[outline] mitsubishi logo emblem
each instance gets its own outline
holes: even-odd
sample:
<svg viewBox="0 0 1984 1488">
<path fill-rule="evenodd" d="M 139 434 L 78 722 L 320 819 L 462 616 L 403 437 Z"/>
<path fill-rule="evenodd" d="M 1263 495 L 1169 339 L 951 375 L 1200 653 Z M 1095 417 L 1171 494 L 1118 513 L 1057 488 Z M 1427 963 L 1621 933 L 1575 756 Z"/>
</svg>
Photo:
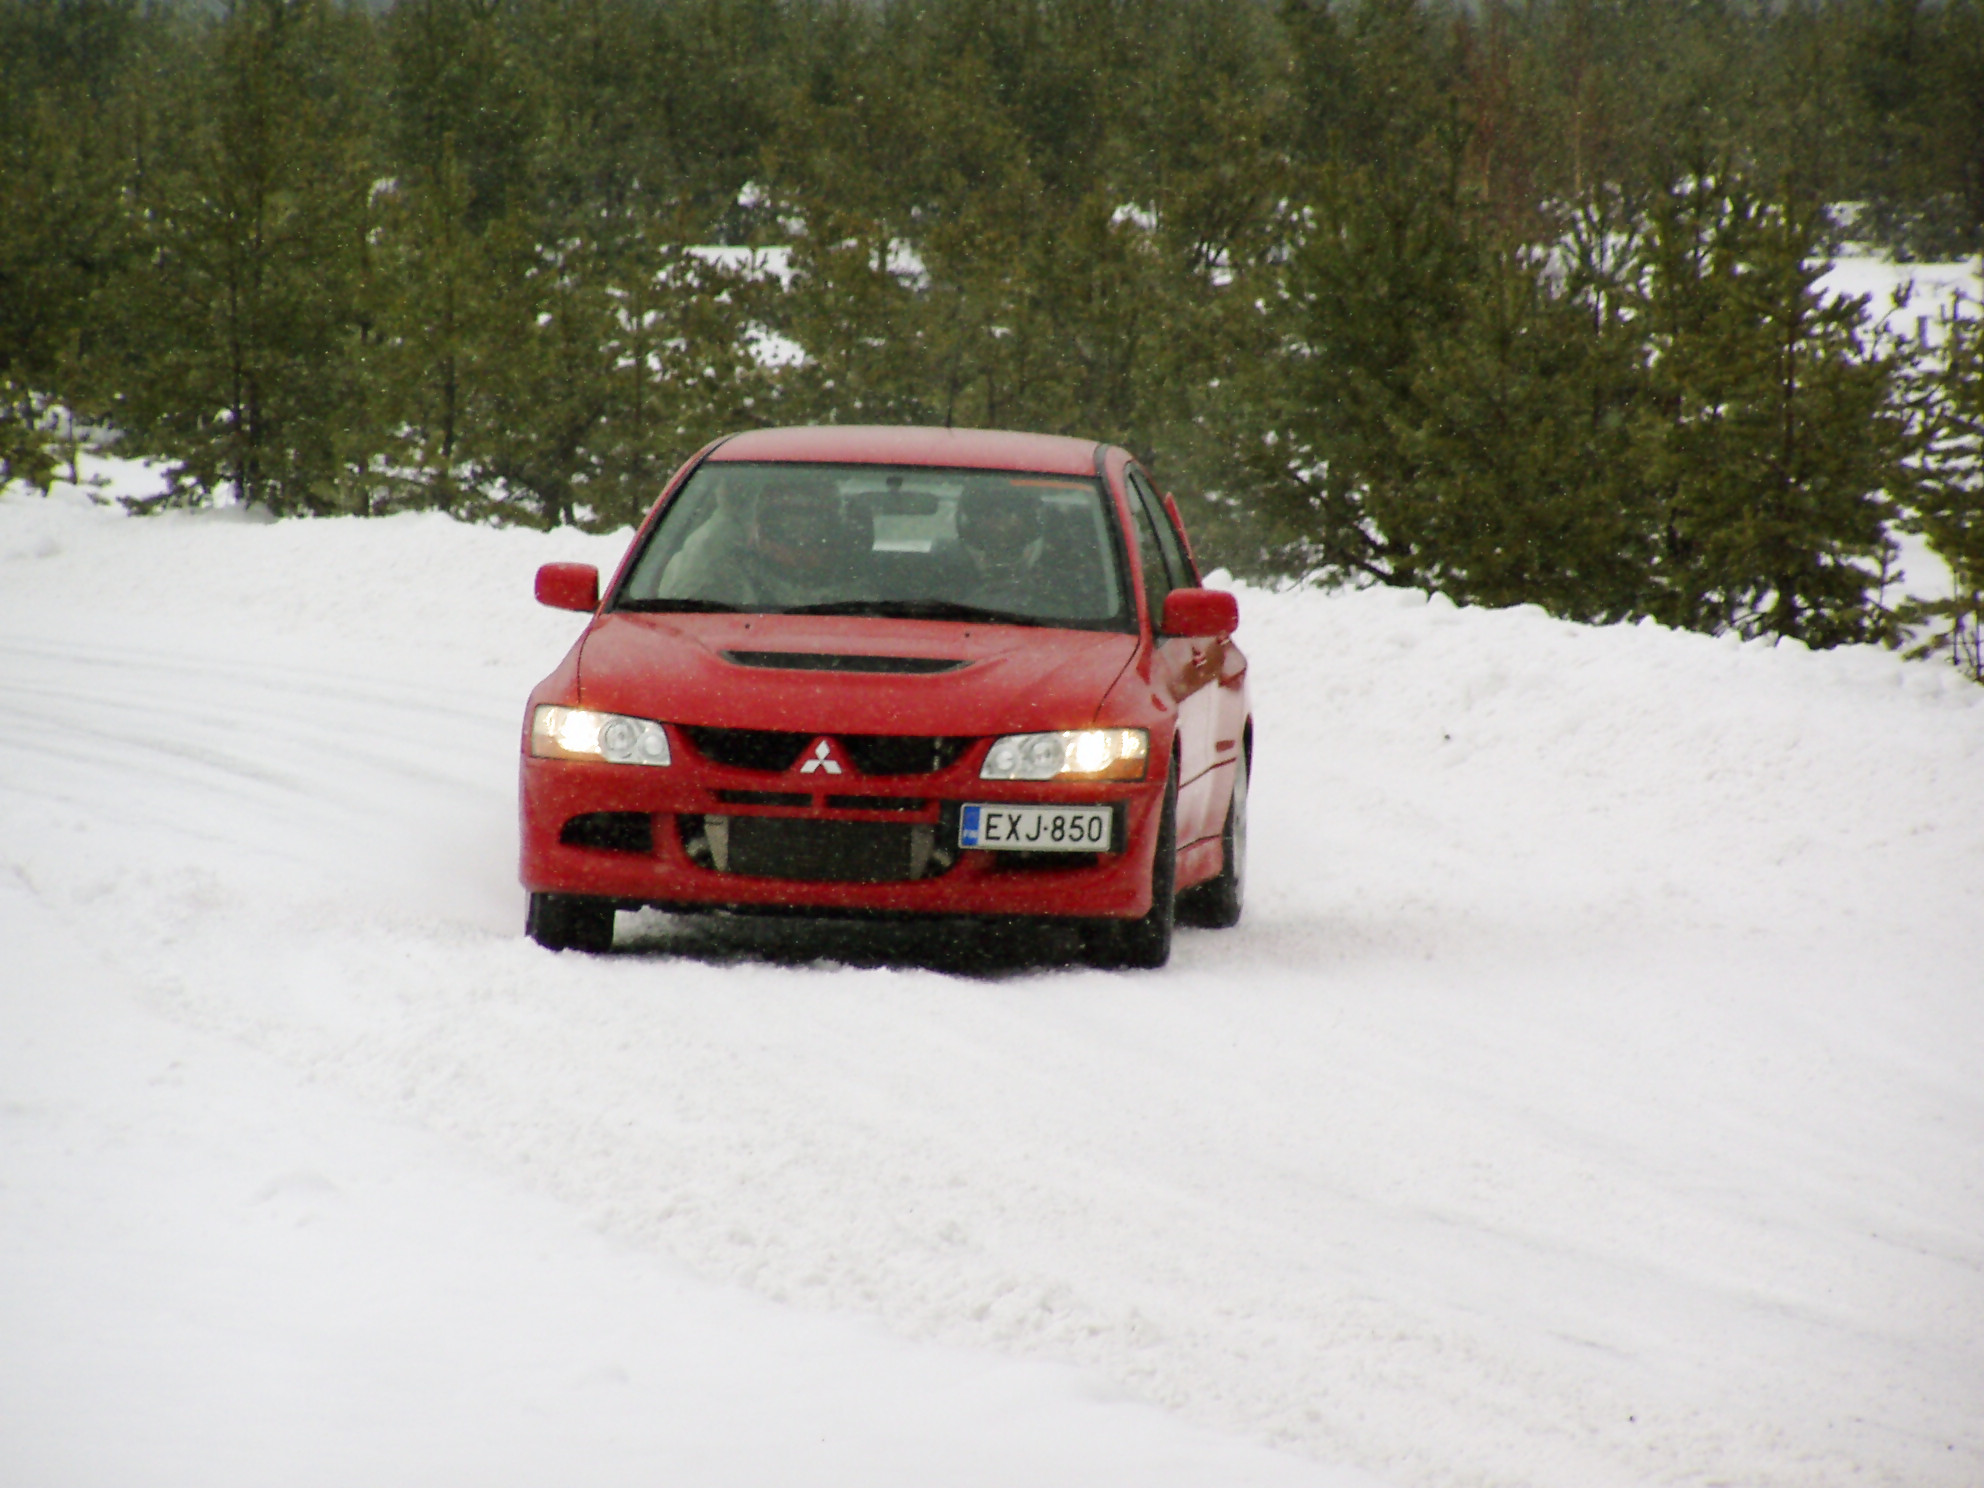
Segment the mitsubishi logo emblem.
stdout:
<svg viewBox="0 0 1984 1488">
<path fill-rule="evenodd" d="M 844 774 L 842 765 L 836 757 L 831 741 L 823 737 L 816 741 L 800 769 L 801 774 L 820 772 L 831 775 Z"/>
</svg>

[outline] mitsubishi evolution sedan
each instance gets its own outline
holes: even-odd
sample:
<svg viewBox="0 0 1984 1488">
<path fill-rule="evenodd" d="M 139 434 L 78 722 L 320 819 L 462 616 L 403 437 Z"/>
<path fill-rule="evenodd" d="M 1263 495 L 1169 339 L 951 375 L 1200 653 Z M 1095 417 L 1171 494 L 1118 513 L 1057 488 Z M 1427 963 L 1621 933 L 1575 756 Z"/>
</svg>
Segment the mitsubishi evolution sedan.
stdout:
<svg viewBox="0 0 1984 1488">
<path fill-rule="evenodd" d="M 521 879 L 529 895 L 527 934 L 550 949 L 608 950 L 621 908 L 1054 919 L 1079 926 L 1086 958 L 1099 965 L 1158 967 L 1169 958 L 1174 921 L 1224 928 L 1241 916 L 1252 723 L 1235 597 L 1203 586 L 1176 508 L 1126 450 L 1068 437 L 912 426 L 762 429 L 713 442 L 674 475 L 607 585 L 590 565 L 550 563 L 537 572 L 537 599 L 592 616 L 560 666 L 531 693 L 521 736 Z"/>
</svg>

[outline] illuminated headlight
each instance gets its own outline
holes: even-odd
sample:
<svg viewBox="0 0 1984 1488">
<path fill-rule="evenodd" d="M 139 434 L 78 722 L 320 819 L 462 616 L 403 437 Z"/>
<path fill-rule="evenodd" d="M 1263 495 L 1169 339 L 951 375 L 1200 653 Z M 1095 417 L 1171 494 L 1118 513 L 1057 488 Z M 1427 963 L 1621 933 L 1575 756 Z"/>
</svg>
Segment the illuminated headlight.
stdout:
<svg viewBox="0 0 1984 1488">
<path fill-rule="evenodd" d="M 665 766 L 672 762 L 666 732 L 659 722 L 613 714 L 548 705 L 536 708 L 533 714 L 530 751 L 536 757 L 606 761 L 614 763 Z"/>
<path fill-rule="evenodd" d="M 1147 731 L 1140 729 L 1091 729 L 1001 736 L 994 742 L 980 771 L 981 780 L 1142 779 L 1146 774 L 1149 748 Z"/>
</svg>

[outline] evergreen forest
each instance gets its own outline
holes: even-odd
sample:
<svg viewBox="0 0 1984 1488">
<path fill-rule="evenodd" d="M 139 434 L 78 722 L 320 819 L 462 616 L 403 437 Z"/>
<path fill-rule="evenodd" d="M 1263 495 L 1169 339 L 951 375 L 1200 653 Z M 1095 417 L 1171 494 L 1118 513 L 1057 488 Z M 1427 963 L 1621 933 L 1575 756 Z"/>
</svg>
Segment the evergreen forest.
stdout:
<svg viewBox="0 0 1984 1488">
<path fill-rule="evenodd" d="M 716 435 L 765 423 L 906 422 L 1029 428 L 1124 443 L 1175 490 L 1204 559 L 1250 577 L 1405 585 L 1592 622 L 1631 619 L 1825 645 L 1874 639 L 1948 651 L 1975 676 L 1984 575 L 1984 341 L 1976 318 L 1877 334 L 1878 307 L 1816 288 L 1832 252 L 1947 261 L 1984 250 L 1984 0 L 408 0 L 366 6 L 327 0 L 0 0 L 0 475 L 47 482 L 78 419 L 175 472 L 162 506 L 234 497 L 288 517 L 440 509 L 467 520 L 612 528 L 639 520 L 676 464 Z M 1897 534 L 1915 534 L 1950 565 L 1957 594 L 1929 606 L 1896 600 Z"/>
</svg>

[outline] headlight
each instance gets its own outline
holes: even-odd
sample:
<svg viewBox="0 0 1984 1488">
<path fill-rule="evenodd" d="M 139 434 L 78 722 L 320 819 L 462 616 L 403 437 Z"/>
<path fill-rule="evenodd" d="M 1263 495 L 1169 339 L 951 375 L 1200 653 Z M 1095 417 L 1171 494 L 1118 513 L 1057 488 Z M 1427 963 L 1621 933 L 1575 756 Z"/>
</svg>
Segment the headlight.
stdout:
<svg viewBox="0 0 1984 1488">
<path fill-rule="evenodd" d="M 532 721 L 530 752 L 536 757 L 608 761 L 615 763 L 664 766 L 672 762 L 664 726 L 657 722 L 614 714 L 548 705 L 535 708 Z"/>
<path fill-rule="evenodd" d="M 1092 729 L 1002 736 L 994 742 L 980 771 L 981 780 L 1142 779 L 1146 775 L 1149 747 L 1147 731 L 1140 729 Z"/>
</svg>

